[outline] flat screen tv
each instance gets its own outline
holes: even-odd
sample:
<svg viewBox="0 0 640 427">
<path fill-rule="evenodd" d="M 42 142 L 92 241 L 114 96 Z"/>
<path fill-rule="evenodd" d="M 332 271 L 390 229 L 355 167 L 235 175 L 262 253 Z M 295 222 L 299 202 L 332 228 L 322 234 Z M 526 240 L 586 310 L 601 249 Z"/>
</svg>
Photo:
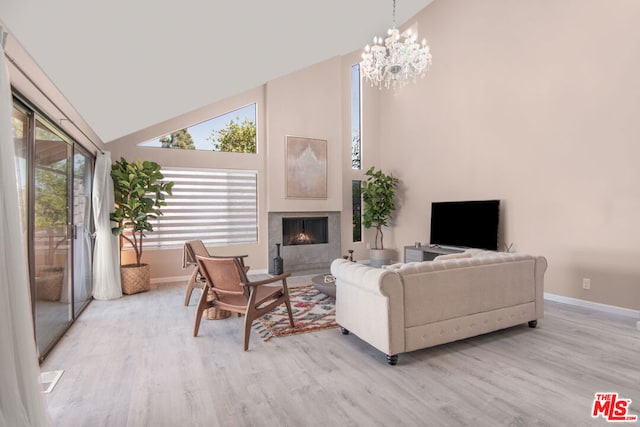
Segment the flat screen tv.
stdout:
<svg viewBox="0 0 640 427">
<path fill-rule="evenodd" d="M 431 209 L 430 245 L 497 250 L 498 244 L 499 200 L 482 200 L 480 201 L 461 201 L 433 202 Z"/>
</svg>

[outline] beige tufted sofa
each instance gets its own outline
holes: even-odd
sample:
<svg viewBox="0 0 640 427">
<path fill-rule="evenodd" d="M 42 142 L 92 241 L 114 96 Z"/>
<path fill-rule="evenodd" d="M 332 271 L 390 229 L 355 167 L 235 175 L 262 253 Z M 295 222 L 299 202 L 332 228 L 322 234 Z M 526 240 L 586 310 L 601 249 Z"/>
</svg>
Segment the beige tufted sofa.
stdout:
<svg viewBox="0 0 640 427">
<path fill-rule="evenodd" d="M 462 339 L 528 322 L 530 327 L 536 327 L 538 319 L 543 318 L 543 280 L 547 265 L 546 258 L 516 253 L 503 253 L 470 249 L 463 253 L 441 256 L 432 261 L 392 265 L 382 269 L 338 259 L 332 262 L 331 271 L 336 278 L 336 319 L 344 334 L 351 332 L 386 354 L 389 364 L 396 365 L 398 354 Z"/>
</svg>

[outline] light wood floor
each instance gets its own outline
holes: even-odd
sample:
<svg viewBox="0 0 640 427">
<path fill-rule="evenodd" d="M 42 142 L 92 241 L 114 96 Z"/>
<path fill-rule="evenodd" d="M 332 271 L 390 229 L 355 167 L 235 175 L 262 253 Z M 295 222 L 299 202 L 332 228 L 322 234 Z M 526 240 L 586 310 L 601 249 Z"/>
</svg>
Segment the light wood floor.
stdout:
<svg viewBox="0 0 640 427">
<path fill-rule="evenodd" d="M 263 341 L 254 332 L 248 353 L 242 351 L 242 318 L 203 321 L 198 338 L 190 336 L 198 291 L 194 292 L 190 307 L 183 307 L 184 285 L 167 285 L 151 291 L 108 302 L 93 301 L 43 363 L 43 371 L 64 369 L 64 373 L 54 391 L 46 397 L 55 426 L 468 426 L 602 426 L 607 424 L 602 418 L 592 419 L 590 415 L 595 392 L 616 392 L 632 401 L 631 413 L 640 415 L 640 334 L 633 319 L 547 301 L 544 316 L 535 330 L 522 326 L 400 356 L 397 367 L 387 365 L 385 356 L 353 335 L 345 336 L 335 329 Z"/>
</svg>

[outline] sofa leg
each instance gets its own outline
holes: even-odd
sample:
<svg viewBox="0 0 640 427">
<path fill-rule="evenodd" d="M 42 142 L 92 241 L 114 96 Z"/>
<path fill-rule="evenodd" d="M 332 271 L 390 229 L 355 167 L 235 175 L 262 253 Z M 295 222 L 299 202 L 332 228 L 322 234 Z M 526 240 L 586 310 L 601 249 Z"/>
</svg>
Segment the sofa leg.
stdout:
<svg viewBox="0 0 640 427">
<path fill-rule="evenodd" d="M 385 356 L 387 357 L 388 364 L 393 366 L 397 364 L 398 357 L 397 353 L 396 355 L 389 355 Z"/>
<path fill-rule="evenodd" d="M 350 331 L 349 333 L 349 330 L 343 327 L 341 327 L 341 333 L 344 335 L 349 335 Z"/>
<path fill-rule="evenodd" d="M 531 328 L 536 328 L 537 324 L 537 320 L 533 320 L 528 322 L 528 326 Z"/>
</svg>

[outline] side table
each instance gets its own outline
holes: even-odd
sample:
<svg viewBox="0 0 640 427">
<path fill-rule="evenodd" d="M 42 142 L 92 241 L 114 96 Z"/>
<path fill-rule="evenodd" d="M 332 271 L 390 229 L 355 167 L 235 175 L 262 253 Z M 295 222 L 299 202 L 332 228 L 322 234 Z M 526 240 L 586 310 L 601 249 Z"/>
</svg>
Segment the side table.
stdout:
<svg viewBox="0 0 640 427">
<path fill-rule="evenodd" d="M 314 276 L 311 280 L 313 285 L 318 291 L 335 298 L 336 296 L 336 289 L 335 282 L 328 282 L 330 283 L 325 282 L 325 277 L 332 276 L 328 273 L 326 274 L 322 274 Z"/>
</svg>

